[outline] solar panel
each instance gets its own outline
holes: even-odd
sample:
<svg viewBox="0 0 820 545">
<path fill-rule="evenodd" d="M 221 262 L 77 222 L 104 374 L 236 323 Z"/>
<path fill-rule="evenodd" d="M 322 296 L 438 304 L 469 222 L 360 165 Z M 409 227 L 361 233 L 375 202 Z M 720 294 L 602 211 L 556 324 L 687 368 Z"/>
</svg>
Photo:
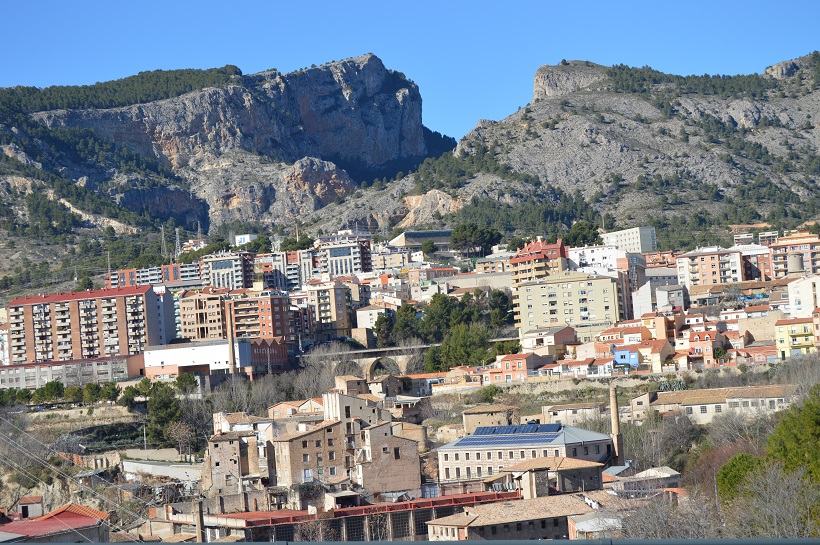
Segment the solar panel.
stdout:
<svg viewBox="0 0 820 545">
<path fill-rule="evenodd" d="M 562 428 L 562 424 L 539 424 L 537 431 L 540 432 L 560 432 Z"/>
<path fill-rule="evenodd" d="M 557 433 L 539 433 L 537 434 L 489 435 L 479 436 L 473 435 L 460 439 L 457 443 L 457 447 L 479 448 L 496 446 L 513 445 L 527 445 L 550 444 L 561 434 Z"/>
</svg>

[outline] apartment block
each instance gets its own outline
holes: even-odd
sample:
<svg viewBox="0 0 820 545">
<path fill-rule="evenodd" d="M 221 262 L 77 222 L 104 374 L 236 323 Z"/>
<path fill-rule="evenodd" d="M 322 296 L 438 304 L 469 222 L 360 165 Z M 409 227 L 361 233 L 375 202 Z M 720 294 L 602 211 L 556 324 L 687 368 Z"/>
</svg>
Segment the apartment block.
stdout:
<svg viewBox="0 0 820 545">
<path fill-rule="evenodd" d="M 200 275 L 204 284 L 216 288 L 238 289 L 243 288 L 253 288 L 254 270 L 253 266 L 254 254 L 249 252 L 224 252 L 207 256 L 200 261 Z"/>
<path fill-rule="evenodd" d="M 797 254 L 802 257 L 802 266 L 805 274 L 820 274 L 820 236 L 806 232 L 797 232 L 780 238 L 776 241 L 768 245 L 771 255 L 772 279 L 786 278 L 789 272 L 788 261 L 790 255 Z"/>
<path fill-rule="evenodd" d="M 233 328 L 233 335 L 238 338 L 269 338 L 290 335 L 290 301 L 287 293 L 271 290 L 256 291 L 244 289 L 232 290 L 207 288 L 198 292 L 187 292 L 180 297 L 180 309 L 181 337 L 193 340 L 211 340 L 227 338 L 229 323 Z"/>
<path fill-rule="evenodd" d="M 313 284 L 307 286 L 308 304 L 313 307 L 316 320 L 315 333 L 316 339 L 322 341 L 335 339 L 350 335 L 355 319 L 350 289 L 342 283 L 337 281 Z"/>
<path fill-rule="evenodd" d="M 718 247 L 706 247 L 678 256 L 676 260 L 678 274 L 678 283 L 689 288 L 702 285 L 736 283 L 744 280 L 744 265 L 741 252 L 737 250 L 725 249 Z"/>
<path fill-rule="evenodd" d="M 540 238 L 530 242 L 518 251 L 509 261 L 512 274 L 512 285 L 514 289 L 521 284 L 538 280 L 557 274 L 568 269 L 568 250 L 561 239 L 554 243 L 543 242 Z"/>
<path fill-rule="evenodd" d="M 253 291 L 249 290 L 234 290 L 229 293 L 226 302 L 227 310 L 230 314 L 235 336 L 239 338 L 268 338 L 288 335 L 290 301 L 287 293 L 274 290 Z"/>
<path fill-rule="evenodd" d="M 613 245 L 608 246 L 592 246 L 573 248 L 568 248 L 568 260 L 570 270 L 584 270 L 588 268 L 622 271 L 628 274 L 629 280 L 629 291 L 633 291 L 646 282 L 646 257 L 639 253 L 625 251 Z"/>
<path fill-rule="evenodd" d="M 601 234 L 604 245 L 610 246 L 615 246 L 623 251 L 637 253 L 647 253 L 657 251 L 657 244 L 655 228 L 650 226 L 642 226 L 623 230 L 606 233 Z"/>
<path fill-rule="evenodd" d="M 531 330 L 566 325 L 574 327 L 580 340 L 593 336 L 582 331 L 593 331 L 583 327 L 602 326 L 600 330 L 622 319 L 617 280 L 606 276 L 595 276 L 578 273 L 563 273 L 548 278 L 519 285 L 513 295 L 513 308 L 516 325 L 521 336 Z"/>
<path fill-rule="evenodd" d="M 817 352 L 817 347 L 815 341 L 814 325 L 812 316 L 805 318 L 799 318 L 779 320 L 775 322 L 776 340 L 777 350 L 781 360 L 808 354 L 812 354 Z"/>
<path fill-rule="evenodd" d="M 368 234 L 359 234 L 340 232 L 339 234 L 319 238 L 317 242 L 317 252 L 320 273 L 330 274 L 330 278 L 373 271 L 371 256 L 372 237 Z"/>
<path fill-rule="evenodd" d="M 179 298 L 179 315 L 181 327 L 180 337 L 194 341 L 215 340 L 227 338 L 227 323 L 225 315 L 224 301 L 227 297 L 229 289 L 219 289 L 207 288 L 200 291 L 182 293 Z"/>
<path fill-rule="evenodd" d="M 90 359 L 142 353 L 145 347 L 151 344 L 160 344 L 160 330 L 157 299 L 150 285 L 112 289 L 94 290 L 17 298 L 8 304 L 9 325 L 10 363 L 17 364 L 64 360 Z"/>
<path fill-rule="evenodd" d="M 188 283 L 192 282 L 196 283 L 201 281 L 199 263 L 177 263 L 160 266 L 138 269 L 128 269 L 112 272 L 106 283 L 106 287 L 110 288 L 164 284 L 184 282 Z"/>
<path fill-rule="evenodd" d="M 731 250 L 736 250 L 741 252 L 744 271 L 743 276 L 744 280 L 763 280 L 765 281 L 773 279 L 773 271 L 771 257 L 771 249 L 765 246 L 756 244 L 737 244 L 728 249 Z"/>
</svg>

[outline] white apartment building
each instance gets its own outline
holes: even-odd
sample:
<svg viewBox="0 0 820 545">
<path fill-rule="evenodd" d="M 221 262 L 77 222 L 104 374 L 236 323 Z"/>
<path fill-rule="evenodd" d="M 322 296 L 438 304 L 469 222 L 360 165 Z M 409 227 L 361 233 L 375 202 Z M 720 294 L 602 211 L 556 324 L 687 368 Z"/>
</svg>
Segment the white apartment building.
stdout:
<svg viewBox="0 0 820 545">
<path fill-rule="evenodd" d="M 650 226 L 642 226 L 608 233 L 601 234 L 604 245 L 610 246 L 615 246 L 623 251 L 637 253 L 645 253 L 657 251 L 657 245 L 655 228 Z"/>
<path fill-rule="evenodd" d="M 217 288 L 227 288 L 231 289 L 252 288 L 254 276 L 253 264 L 254 254 L 249 252 L 228 252 L 206 256 L 200 263 L 200 275 L 204 284 Z"/>
</svg>

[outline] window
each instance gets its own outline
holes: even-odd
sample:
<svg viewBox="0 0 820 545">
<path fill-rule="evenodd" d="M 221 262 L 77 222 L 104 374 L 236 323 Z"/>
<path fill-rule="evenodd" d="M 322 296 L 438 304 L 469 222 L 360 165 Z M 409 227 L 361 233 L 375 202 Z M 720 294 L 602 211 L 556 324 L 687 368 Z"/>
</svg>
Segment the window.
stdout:
<svg viewBox="0 0 820 545">
<path fill-rule="evenodd" d="M 691 407 L 686 407 L 686 414 L 689 415 L 693 414 L 693 408 Z"/>
<path fill-rule="evenodd" d="M 589 447 L 587 446 L 585 446 L 583 447 L 584 451 L 584 455 L 588 455 L 589 453 Z"/>
<path fill-rule="evenodd" d="M 479 465 L 476 469 L 476 475 L 477 477 L 481 477 L 482 475 L 482 469 Z"/>
<path fill-rule="evenodd" d="M 321 440 L 316 440 L 315 443 L 315 447 L 319 448 L 320 446 L 321 448 Z"/>
<path fill-rule="evenodd" d="M 302 448 L 307 448 L 308 444 L 308 441 L 304 440 L 302 442 Z"/>
<path fill-rule="evenodd" d="M 481 458 L 481 454 L 482 453 L 478 452 L 476 454 L 476 460 L 480 460 Z"/>
<path fill-rule="evenodd" d="M 487 454 L 487 460 L 491 460 L 492 459 L 492 455 L 491 451 L 488 451 Z"/>
<path fill-rule="evenodd" d="M 336 468 L 337 467 L 333 466 L 329 468 L 329 471 L 331 476 L 335 476 L 336 474 Z"/>
<path fill-rule="evenodd" d="M 700 413 L 702 414 L 706 414 L 708 409 L 707 410 L 707 406 L 701 406 L 700 409 Z"/>
<path fill-rule="evenodd" d="M 327 446 L 329 447 L 333 447 L 334 445 L 334 439 L 330 438 L 328 439 L 327 440 Z"/>
<path fill-rule="evenodd" d="M 487 474 L 489 475 L 493 475 L 493 468 L 490 466 L 488 466 L 487 469 Z"/>
<path fill-rule="evenodd" d="M 444 455 L 444 461 L 449 461 L 449 456 L 446 452 Z"/>
<path fill-rule="evenodd" d="M 445 468 L 445 479 L 449 480 L 450 478 L 450 468 Z"/>
<path fill-rule="evenodd" d="M 466 469 L 466 476 L 468 479 L 471 478 L 471 467 L 468 466 Z"/>
<path fill-rule="evenodd" d="M 461 477 L 461 473 L 460 468 L 457 467 L 455 470 L 455 475 L 457 480 L 458 479 Z"/>
<path fill-rule="evenodd" d="M 330 451 L 328 454 L 328 459 L 332 461 L 336 459 L 336 455 L 335 451 Z"/>
<path fill-rule="evenodd" d="M 522 459 L 522 461 L 525 457 L 525 451 L 521 450 L 523 451 L 520 451 L 520 459 Z"/>
<path fill-rule="evenodd" d="M 470 453 L 468 452 L 466 453 L 465 454 L 465 460 L 470 460 Z"/>
<path fill-rule="evenodd" d="M 400 459 L 400 448 L 398 447 L 394 447 L 393 452 L 394 459 Z"/>
<path fill-rule="evenodd" d="M 508 454 L 509 454 L 508 458 L 511 460 L 514 459 L 514 453 L 513 451 L 509 451 Z"/>
<path fill-rule="evenodd" d="M 577 448 L 572 448 L 571 454 L 572 452 L 572 457 L 576 457 L 577 455 Z"/>
<path fill-rule="evenodd" d="M 303 454 L 302 459 L 303 459 L 303 463 L 308 463 L 309 461 L 309 454 Z"/>
<path fill-rule="evenodd" d="M 456 452 L 454 457 L 455 461 L 459 461 L 459 454 L 457 453 Z"/>
<path fill-rule="evenodd" d="M 498 451 L 498 458 L 500 461 L 503 457 L 503 453 L 502 451 Z"/>
<path fill-rule="evenodd" d="M 715 405 L 714 412 L 717 413 L 721 413 L 722 411 L 722 406 L 720 405 Z"/>
<path fill-rule="evenodd" d="M 387 446 L 383 446 L 382 448 L 382 452 L 383 454 L 387 454 L 388 452 L 388 448 Z"/>
</svg>

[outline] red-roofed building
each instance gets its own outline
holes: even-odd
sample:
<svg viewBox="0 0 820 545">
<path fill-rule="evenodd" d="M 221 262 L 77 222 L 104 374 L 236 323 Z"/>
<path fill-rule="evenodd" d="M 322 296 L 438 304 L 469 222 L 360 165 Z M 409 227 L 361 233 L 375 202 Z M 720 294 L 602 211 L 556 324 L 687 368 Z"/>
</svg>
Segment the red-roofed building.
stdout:
<svg viewBox="0 0 820 545">
<path fill-rule="evenodd" d="M 568 270 L 568 249 L 560 238 L 554 244 L 543 241 L 539 239 L 528 243 L 515 254 L 510 260 L 510 266 L 512 273 L 512 282 L 514 288 L 523 283 L 530 282 L 564 271 Z"/>
<path fill-rule="evenodd" d="M 143 353 L 146 346 L 160 344 L 161 335 L 160 314 L 158 307 L 158 298 L 150 286 L 129 287 L 22 297 L 13 300 L 8 304 L 10 363 L 15 364 L 86 359 L 137 354 Z"/>
<path fill-rule="evenodd" d="M 0 542 L 32 543 L 53 542 L 81 542 L 104 543 L 109 542 L 108 514 L 74 503 L 69 503 L 56 510 L 34 519 L 16 521 L 0 526 Z"/>
</svg>

